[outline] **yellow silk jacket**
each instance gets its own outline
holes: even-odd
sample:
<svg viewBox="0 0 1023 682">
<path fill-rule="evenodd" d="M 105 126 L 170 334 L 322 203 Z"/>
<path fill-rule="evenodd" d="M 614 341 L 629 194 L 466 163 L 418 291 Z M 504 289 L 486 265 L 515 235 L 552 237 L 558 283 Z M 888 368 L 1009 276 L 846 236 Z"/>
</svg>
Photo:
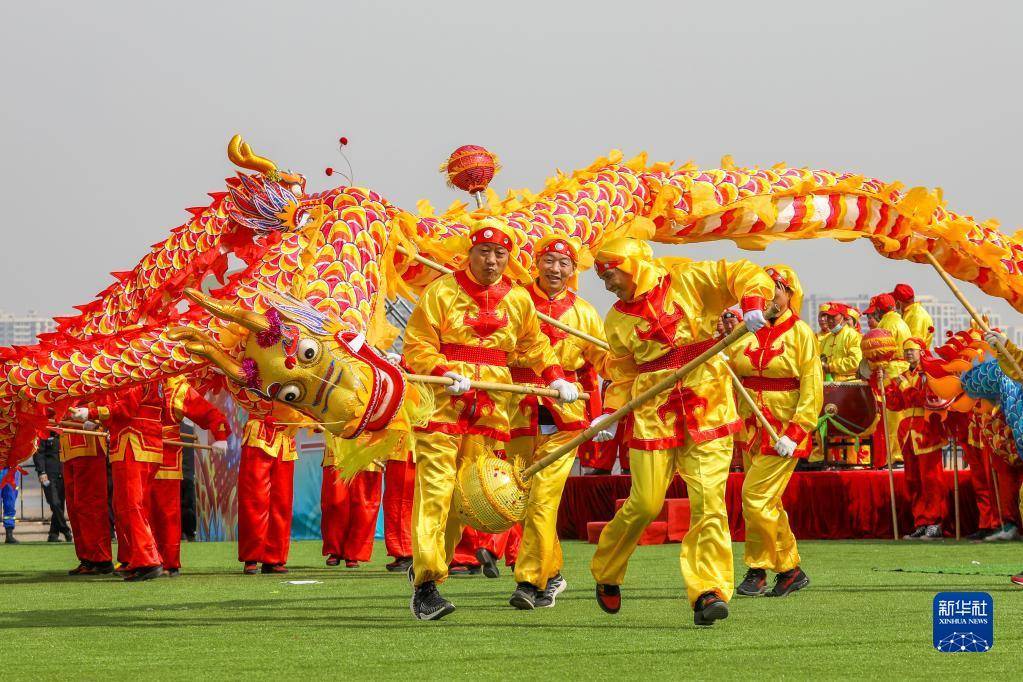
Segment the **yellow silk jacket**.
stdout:
<svg viewBox="0 0 1023 682">
<path fill-rule="evenodd" d="M 540 322 L 540 328 L 551 344 L 556 357 L 567 378 L 579 385 L 581 391 L 591 391 L 590 403 L 581 400 L 563 405 L 549 398 L 538 399 L 534 396 L 511 396 L 510 433 L 511 438 L 538 435 L 538 408 L 540 404 L 549 410 L 559 431 L 576 431 L 588 427 L 591 418 L 599 414 L 599 384 L 585 385 L 579 371 L 591 368 L 598 374 L 603 374 L 608 353 L 595 345 L 561 330 L 545 322 Z M 604 340 L 603 320 L 591 304 L 567 289 L 551 299 L 534 281 L 528 288 L 528 292 L 537 310 L 591 336 Z M 541 377 L 524 365 L 516 353 L 510 359 L 512 380 L 519 384 L 545 385 Z M 587 408 L 597 406 L 596 414 Z"/>
<path fill-rule="evenodd" d="M 297 412 L 278 403 L 274 403 L 271 413 L 264 419 L 250 419 L 244 427 L 242 439 L 242 447 L 248 447 L 260 449 L 267 455 L 275 458 L 280 457 L 282 461 L 293 461 L 298 459 L 294 436 L 301 427 L 295 424 L 309 420 Z"/>
<path fill-rule="evenodd" d="M 879 322 L 878 327 L 890 331 L 894 338 L 896 349 L 894 359 L 886 365 L 886 375 L 890 378 L 898 376 L 909 370 L 909 365 L 903 358 L 905 343 L 912 335 L 909 328 L 897 311 L 889 311 L 883 315 Z"/>
<path fill-rule="evenodd" d="M 476 381 L 510 383 L 509 357 L 513 355 L 521 366 L 529 368 L 541 376 L 545 385 L 564 376 L 547 337 L 541 331 L 535 308 L 528 292 L 506 278 L 488 287 L 475 281 L 466 269 L 439 278 L 426 287 L 406 325 L 404 353 L 405 363 L 416 373 L 442 375 L 450 370 Z M 461 396 L 452 396 L 446 393 L 443 386 L 434 386 L 436 411 L 429 423 L 416 430 L 457 434 L 476 434 L 507 442 L 509 438 L 509 394 L 472 390 Z"/>
<path fill-rule="evenodd" d="M 106 438 L 61 432 L 59 437 L 60 461 L 65 462 L 79 457 L 98 456 L 106 457 L 107 451 Z"/>
<path fill-rule="evenodd" d="M 617 302 L 605 320 L 605 334 L 612 351 L 607 366 L 607 376 L 612 382 L 605 396 L 605 412 L 613 411 L 713 345 L 717 320 L 722 310 L 741 301 L 743 312 L 764 307 L 765 301 L 773 298 L 774 283 L 763 269 L 746 260 L 731 262 L 676 262 L 667 266 L 667 272 L 652 290 L 631 302 Z M 675 388 L 640 406 L 634 413 L 632 448 L 643 450 L 662 450 L 682 446 L 688 437 L 698 443 L 733 434 L 742 426 L 736 412 L 731 384 L 721 358 L 716 356 L 684 377 Z"/>
<path fill-rule="evenodd" d="M 787 436 L 797 444 L 796 457 L 808 457 L 810 450 L 809 432 L 815 429 L 823 403 L 823 374 L 815 336 L 811 328 L 787 309 L 776 321 L 736 344 L 729 352 L 731 364 L 743 385 L 780 436 Z M 760 426 L 745 400 L 738 400 L 739 415 L 745 419 L 749 434 L 760 433 L 759 451 L 763 454 L 775 454 L 770 437 Z"/>
<path fill-rule="evenodd" d="M 934 332 L 933 320 L 921 304 L 917 302 L 913 302 L 904 309 L 902 317 L 910 332 L 910 336 L 922 340 L 929 349 L 932 345 Z"/>
<path fill-rule="evenodd" d="M 861 335 L 848 325 L 843 325 L 837 333 L 828 334 L 830 343 L 828 350 L 822 349 L 822 353 L 828 360 L 829 370 L 835 382 L 853 381 L 857 379 L 857 370 L 862 359 Z"/>
</svg>

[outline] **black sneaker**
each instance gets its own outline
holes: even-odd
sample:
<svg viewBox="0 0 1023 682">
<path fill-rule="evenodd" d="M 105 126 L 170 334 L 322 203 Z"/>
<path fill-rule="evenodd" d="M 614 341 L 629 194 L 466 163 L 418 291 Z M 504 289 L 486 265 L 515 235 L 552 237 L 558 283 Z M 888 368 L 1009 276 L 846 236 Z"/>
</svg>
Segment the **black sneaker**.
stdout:
<svg viewBox="0 0 1023 682">
<path fill-rule="evenodd" d="M 727 603 L 715 592 L 708 592 L 701 595 L 697 600 L 694 606 L 694 624 L 698 626 L 708 627 L 713 625 L 715 621 L 726 619 L 729 614 Z"/>
<path fill-rule="evenodd" d="M 412 565 L 412 557 L 398 557 L 391 562 L 385 565 L 385 569 L 390 572 L 406 572 Z"/>
<path fill-rule="evenodd" d="M 620 586 L 607 584 L 597 584 L 595 590 L 596 598 L 599 606 L 605 613 L 612 614 L 616 614 L 620 611 L 621 605 L 621 599 Z"/>
<path fill-rule="evenodd" d="M 747 571 L 743 580 L 735 590 L 739 595 L 755 597 L 764 595 L 767 590 L 766 570 L 761 568 L 749 568 Z"/>
<path fill-rule="evenodd" d="M 537 594 L 537 588 L 528 582 L 519 582 L 515 590 L 509 600 L 509 604 L 518 609 L 523 610 L 534 610 Z"/>
<path fill-rule="evenodd" d="M 923 535 L 920 539 L 926 541 L 940 540 L 944 538 L 942 528 L 939 524 L 932 524 L 927 526 Z"/>
<path fill-rule="evenodd" d="M 108 575 L 114 573 L 114 564 L 110 561 L 105 562 L 97 563 L 92 564 L 92 568 L 99 574 L 104 575 Z"/>
<path fill-rule="evenodd" d="M 481 566 L 483 574 L 488 578 L 497 578 L 501 575 L 497 561 L 497 557 L 486 548 L 481 548 L 477 550 L 475 555 Z"/>
<path fill-rule="evenodd" d="M 55 543 L 60 542 L 60 538 L 58 534 L 50 534 L 47 538 L 47 542 L 50 543 Z"/>
<path fill-rule="evenodd" d="M 165 576 L 170 578 L 174 578 L 180 576 L 180 568 L 171 568 L 165 570 Z"/>
<path fill-rule="evenodd" d="M 903 539 L 907 540 L 912 539 L 921 539 L 924 535 L 927 529 L 926 525 L 918 527 L 911 533 L 904 535 Z"/>
<path fill-rule="evenodd" d="M 766 594 L 770 597 L 783 597 L 790 593 L 804 588 L 809 585 L 809 578 L 798 566 L 788 571 L 777 574 L 774 586 L 771 591 Z"/>
<path fill-rule="evenodd" d="M 141 567 L 136 569 L 124 578 L 125 581 L 130 582 L 138 582 L 150 580 L 157 578 L 163 575 L 163 567 L 158 565 L 156 566 Z"/>
<path fill-rule="evenodd" d="M 981 528 L 969 535 L 964 539 L 971 541 L 982 541 L 991 534 L 995 532 L 995 529 Z"/>
<path fill-rule="evenodd" d="M 560 573 L 548 580 L 546 587 L 543 591 L 538 591 L 534 605 L 538 608 L 550 608 L 555 605 L 556 597 L 567 588 L 567 582 Z"/>
<path fill-rule="evenodd" d="M 455 610 L 455 606 L 450 602 L 442 597 L 433 581 L 428 581 L 416 588 L 411 600 L 410 607 L 413 615 L 420 620 L 438 620 L 451 613 Z"/>
</svg>

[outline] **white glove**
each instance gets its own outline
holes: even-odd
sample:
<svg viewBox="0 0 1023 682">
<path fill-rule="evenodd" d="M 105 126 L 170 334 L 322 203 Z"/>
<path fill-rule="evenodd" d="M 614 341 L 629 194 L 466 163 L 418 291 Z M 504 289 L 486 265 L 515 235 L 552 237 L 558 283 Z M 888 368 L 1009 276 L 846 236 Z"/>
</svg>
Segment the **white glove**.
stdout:
<svg viewBox="0 0 1023 682">
<path fill-rule="evenodd" d="M 48 475 L 44 473 L 39 476 L 39 480 L 41 484 L 45 487 L 47 487 L 50 485 L 50 481 Z"/>
<path fill-rule="evenodd" d="M 87 408 L 76 407 L 70 410 L 68 414 L 70 419 L 76 421 L 83 422 L 87 421 L 89 416 L 89 412 Z"/>
<path fill-rule="evenodd" d="M 218 440 L 211 443 L 211 449 L 212 454 L 219 456 L 225 455 L 227 450 L 228 445 L 226 440 Z"/>
<path fill-rule="evenodd" d="M 798 445 L 792 440 L 786 436 L 781 436 L 774 445 L 774 448 L 777 454 L 787 458 L 792 457 Z"/>
<path fill-rule="evenodd" d="M 100 426 L 95 422 L 86 420 L 83 425 L 83 430 L 93 431 L 97 430 Z"/>
<path fill-rule="evenodd" d="M 558 403 L 570 403 L 576 401 L 579 396 L 579 391 L 575 384 L 563 379 L 556 379 L 547 387 L 559 393 Z"/>
<path fill-rule="evenodd" d="M 755 333 L 767 324 L 763 311 L 755 309 L 747 312 L 743 315 L 743 320 L 747 328 L 753 333 Z"/>
<path fill-rule="evenodd" d="M 403 357 L 399 354 L 390 352 L 387 352 L 385 355 L 387 361 L 391 364 L 395 366 L 399 366 Z"/>
<path fill-rule="evenodd" d="M 995 331 L 989 331 L 983 335 L 984 340 L 991 346 L 996 347 L 1000 343 L 1004 346 L 1008 341 L 1007 336 Z"/>
<path fill-rule="evenodd" d="M 602 414 L 591 422 L 591 426 L 602 429 L 591 439 L 595 442 L 600 443 L 608 441 L 614 438 L 616 431 L 617 423 L 609 424 L 605 427 L 601 426 L 608 421 L 610 416 L 609 414 Z"/>
<path fill-rule="evenodd" d="M 443 376 L 452 379 L 454 383 L 450 385 L 445 386 L 445 391 L 451 395 L 455 396 L 459 396 L 464 394 L 471 390 L 470 380 L 467 378 L 455 372 L 446 372 Z"/>
</svg>

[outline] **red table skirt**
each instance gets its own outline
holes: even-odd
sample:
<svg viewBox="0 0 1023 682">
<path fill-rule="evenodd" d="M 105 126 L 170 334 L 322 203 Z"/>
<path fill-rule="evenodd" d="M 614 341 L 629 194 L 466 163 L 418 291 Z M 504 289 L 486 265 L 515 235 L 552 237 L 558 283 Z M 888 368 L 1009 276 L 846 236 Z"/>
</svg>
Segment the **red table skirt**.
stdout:
<svg viewBox="0 0 1023 682">
<path fill-rule="evenodd" d="M 784 504 L 794 533 L 798 539 L 818 539 L 893 538 L 887 472 L 883 470 L 852 470 L 846 471 L 799 472 L 793 474 L 784 496 Z M 615 500 L 628 497 L 631 478 L 627 475 L 575 476 L 568 479 L 559 510 L 558 528 L 560 536 L 567 539 L 587 539 L 586 524 L 590 521 L 608 521 L 614 516 Z M 746 539 L 741 504 L 741 490 L 744 473 L 731 473 L 727 484 L 726 499 L 733 539 L 739 541 Z M 969 470 L 959 474 L 962 536 L 977 530 L 978 516 Z M 896 502 L 900 535 L 913 530 L 913 522 L 902 471 L 895 471 Z M 953 473 L 945 470 L 949 517 L 944 523 L 945 535 L 954 534 Z M 686 498 L 686 488 L 677 475 L 668 490 L 667 497 Z"/>
</svg>

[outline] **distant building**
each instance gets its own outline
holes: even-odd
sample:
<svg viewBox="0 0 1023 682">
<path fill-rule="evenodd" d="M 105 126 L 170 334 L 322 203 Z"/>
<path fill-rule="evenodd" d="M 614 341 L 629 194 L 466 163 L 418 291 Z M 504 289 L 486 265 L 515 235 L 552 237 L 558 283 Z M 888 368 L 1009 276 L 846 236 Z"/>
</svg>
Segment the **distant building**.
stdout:
<svg viewBox="0 0 1023 682">
<path fill-rule="evenodd" d="M 935 330 L 934 337 L 936 346 L 942 344 L 948 331 L 953 332 L 970 327 L 971 319 L 958 301 L 938 300 L 928 295 L 919 295 L 915 298 L 933 318 Z M 839 301 L 856 307 L 862 310 L 868 306 L 870 295 L 860 294 L 853 296 L 842 296 L 811 294 L 804 298 L 802 316 L 817 332 L 817 312 L 821 304 L 830 301 Z M 1000 328 L 1011 339 L 1023 339 L 1023 330 L 1003 326 L 1000 314 L 988 308 L 978 310 L 982 315 L 987 317 L 989 326 Z M 863 331 L 867 330 L 866 321 L 863 319 Z"/>
<path fill-rule="evenodd" d="M 54 331 L 56 324 L 52 319 L 39 316 L 36 312 L 29 310 L 26 315 L 21 316 L 0 312 L 0 347 L 6 347 L 16 345 L 36 345 L 38 334 Z"/>
</svg>

